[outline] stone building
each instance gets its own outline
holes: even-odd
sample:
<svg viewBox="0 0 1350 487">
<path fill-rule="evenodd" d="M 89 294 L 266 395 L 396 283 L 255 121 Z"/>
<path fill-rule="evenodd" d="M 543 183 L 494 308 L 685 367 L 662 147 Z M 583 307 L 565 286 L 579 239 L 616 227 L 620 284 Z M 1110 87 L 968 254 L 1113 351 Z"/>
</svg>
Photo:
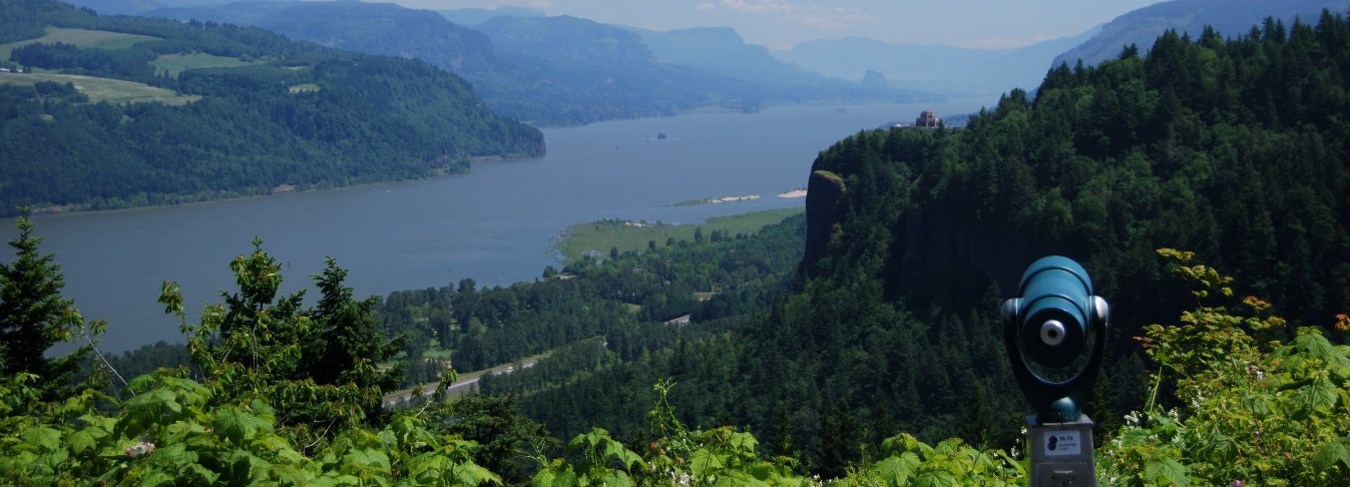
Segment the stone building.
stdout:
<svg viewBox="0 0 1350 487">
<path fill-rule="evenodd" d="M 923 110 L 916 120 L 915 125 L 916 127 L 935 128 L 941 124 L 941 119 L 931 110 Z"/>
</svg>

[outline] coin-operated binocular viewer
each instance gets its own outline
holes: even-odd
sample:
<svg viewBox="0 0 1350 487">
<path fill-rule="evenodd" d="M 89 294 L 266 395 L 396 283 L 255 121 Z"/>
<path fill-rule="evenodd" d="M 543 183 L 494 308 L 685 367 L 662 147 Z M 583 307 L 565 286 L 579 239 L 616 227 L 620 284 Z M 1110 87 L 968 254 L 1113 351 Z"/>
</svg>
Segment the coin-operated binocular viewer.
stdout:
<svg viewBox="0 0 1350 487">
<path fill-rule="evenodd" d="M 1102 361 L 1109 313 L 1106 301 L 1095 295 L 1088 273 L 1076 261 L 1060 256 L 1048 256 L 1033 262 L 1022 275 L 1018 296 L 1003 303 L 1004 339 L 1014 375 L 1036 413 L 1028 419 L 1031 486 L 1053 485 L 1096 486 L 1095 463 L 1093 453 L 1092 421 L 1080 411 L 1088 401 Z"/>
</svg>

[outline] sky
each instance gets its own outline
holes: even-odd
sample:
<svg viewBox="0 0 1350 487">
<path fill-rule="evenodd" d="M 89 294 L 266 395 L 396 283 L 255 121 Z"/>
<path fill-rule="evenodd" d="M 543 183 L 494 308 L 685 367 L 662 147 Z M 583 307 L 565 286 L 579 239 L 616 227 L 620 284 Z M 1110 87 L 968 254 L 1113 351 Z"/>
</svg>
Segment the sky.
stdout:
<svg viewBox="0 0 1350 487">
<path fill-rule="evenodd" d="M 860 36 L 895 44 L 933 44 L 975 48 L 1000 48 L 1019 47 L 1050 39 L 1075 36 L 1128 12 L 1162 0 L 724 0 L 392 0 L 407 7 L 440 10 L 510 6 L 537 8 L 549 15 L 570 15 L 602 22 L 659 30 L 706 26 L 734 27 L 747 42 L 785 50 L 802 41 Z"/>
</svg>

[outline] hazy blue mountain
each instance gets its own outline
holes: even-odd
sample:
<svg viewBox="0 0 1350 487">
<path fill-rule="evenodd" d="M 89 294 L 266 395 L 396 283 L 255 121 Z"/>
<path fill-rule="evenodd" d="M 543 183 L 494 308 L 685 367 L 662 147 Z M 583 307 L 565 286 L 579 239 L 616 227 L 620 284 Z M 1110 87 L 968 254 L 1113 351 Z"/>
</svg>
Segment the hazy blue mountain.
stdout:
<svg viewBox="0 0 1350 487">
<path fill-rule="evenodd" d="M 866 89 L 857 84 L 833 80 L 786 65 L 768 56 L 762 47 L 747 45 L 730 29 L 690 29 L 671 32 L 654 32 L 628 27 L 607 25 L 573 17 L 496 17 L 476 26 L 491 37 L 501 57 L 511 56 L 517 66 L 557 65 L 582 69 L 576 74 L 583 79 L 604 82 L 593 89 L 602 90 L 632 84 L 679 99 L 688 100 L 703 97 L 707 103 L 735 108 L 754 108 L 765 103 L 874 100 L 899 101 L 920 99 L 927 95 L 891 89 Z M 746 69 L 733 68 L 738 63 L 746 64 Z M 763 75 L 752 74 L 755 69 L 764 71 Z"/>
<path fill-rule="evenodd" d="M 692 28 L 667 31 L 656 31 L 623 26 L 618 26 L 638 34 L 660 62 L 693 68 L 762 85 L 778 98 L 786 100 L 835 100 L 883 98 L 898 96 L 923 96 L 915 93 L 892 89 L 884 83 L 868 85 L 855 82 L 856 76 L 847 81 L 829 77 L 788 64 L 775 57 L 763 46 L 747 44 L 734 29 L 723 27 Z"/>
<path fill-rule="evenodd" d="M 892 87 L 951 94 L 972 93 L 1000 93 L 1016 87 L 1027 89 L 1035 88 L 1052 65 L 1051 60 L 1069 47 L 1080 44 L 1095 33 L 1095 29 L 1078 36 L 1047 41 L 1016 49 L 973 49 L 934 45 L 892 44 L 870 39 L 856 37 L 834 40 L 809 41 L 796 45 L 791 50 L 773 52 L 782 60 L 828 76 L 852 80 L 860 79 L 869 70 L 883 74 Z"/>
<path fill-rule="evenodd" d="M 408 9 L 391 3 L 368 3 L 346 0 L 317 2 L 301 1 L 245 1 L 210 7 L 163 8 L 145 14 L 180 19 L 197 19 L 261 27 L 294 38 L 309 40 L 328 46 L 346 50 L 421 59 L 464 76 L 466 71 L 494 69 L 496 64 L 494 47 L 488 37 L 480 32 L 451 23 L 433 11 Z"/>
<path fill-rule="evenodd" d="M 1350 7 L 1350 0 L 1176 0 L 1156 4 L 1127 13 L 1104 25 L 1099 33 L 1087 41 L 1064 52 L 1054 59 L 1054 66 L 1062 63 L 1075 64 L 1080 58 L 1085 64 L 1094 65 L 1104 60 L 1114 58 L 1128 45 L 1134 44 L 1142 51 L 1148 51 L 1155 39 L 1168 29 L 1189 33 L 1192 38 L 1198 37 L 1206 26 L 1211 26 L 1226 38 L 1244 34 L 1267 17 L 1275 17 L 1287 23 L 1297 16 L 1306 23 L 1315 23 L 1322 9 L 1329 9 L 1336 13 L 1345 14 Z"/>
<path fill-rule="evenodd" d="M 93 9 L 100 14 L 111 15 L 134 15 L 165 7 L 164 3 L 154 0 L 66 0 L 66 3 L 81 7 L 87 7 Z"/>
<path fill-rule="evenodd" d="M 219 6 L 231 0 L 62 0 L 63 2 L 80 7 L 86 7 L 94 9 L 98 13 L 106 15 L 143 15 L 151 11 L 164 8 L 190 8 Z"/>
<path fill-rule="evenodd" d="M 873 70 L 868 70 L 864 75 L 860 83 L 864 86 L 873 87 L 889 87 L 889 81 L 885 78 L 884 74 Z"/>
<path fill-rule="evenodd" d="M 515 17 L 541 17 L 546 16 L 542 10 L 531 8 L 505 6 L 494 9 L 468 8 L 436 11 L 454 23 L 469 26 L 475 26 L 492 18 L 500 16 Z"/>
<path fill-rule="evenodd" d="M 574 17 L 494 16 L 471 29 L 452 22 L 439 12 L 409 9 L 394 5 L 345 1 L 285 2 L 251 1 L 212 7 L 159 9 L 149 13 L 170 18 L 209 20 L 262 27 L 295 38 L 349 50 L 421 59 L 465 77 L 493 110 L 507 116 L 546 125 L 568 125 L 612 119 L 666 115 L 701 107 L 717 106 L 750 111 L 765 104 L 817 100 L 844 101 L 873 100 L 902 101 L 916 99 L 916 94 L 890 89 L 866 89 L 857 84 L 832 80 L 784 65 L 760 51 L 756 65 L 771 74 L 772 85 L 708 70 L 663 61 L 634 31 Z M 747 46 L 731 31 L 731 42 L 712 45 L 736 45 L 752 53 L 756 46 Z"/>
<path fill-rule="evenodd" d="M 464 77 L 496 113 L 545 125 L 569 125 L 611 119 L 666 115 L 704 106 L 725 106 L 737 109 L 753 109 L 765 102 L 765 96 L 748 83 L 690 69 L 660 64 L 636 35 L 624 30 L 570 17 L 534 18 L 499 17 L 486 25 L 502 39 L 499 43 L 481 31 L 457 25 L 434 11 L 408 9 L 392 4 L 376 4 L 351 1 L 325 2 L 291 2 L 244 2 L 214 7 L 161 9 L 150 13 L 171 18 L 209 20 L 262 27 L 289 36 L 356 51 L 422 59 Z"/>
<path fill-rule="evenodd" d="M 498 16 L 475 26 L 478 30 L 488 35 L 500 50 L 517 52 L 545 59 L 557 63 L 583 64 L 610 67 L 629 67 L 652 66 L 658 63 L 657 58 L 638 35 L 627 30 L 571 16 L 542 17 L 504 17 Z"/>
<path fill-rule="evenodd" d="M 819 75 L 785 63 L 771 55 L 764 46 L 746 44 L 734 29 L 724 27 L 707 27 L 662 31 L 628 28 L 641 38 L 661 62 L 691 67 L 714 73 L 757 82 L 780 82 L 785 79 L 809 77 L 819 77 Z"/>
</svg>

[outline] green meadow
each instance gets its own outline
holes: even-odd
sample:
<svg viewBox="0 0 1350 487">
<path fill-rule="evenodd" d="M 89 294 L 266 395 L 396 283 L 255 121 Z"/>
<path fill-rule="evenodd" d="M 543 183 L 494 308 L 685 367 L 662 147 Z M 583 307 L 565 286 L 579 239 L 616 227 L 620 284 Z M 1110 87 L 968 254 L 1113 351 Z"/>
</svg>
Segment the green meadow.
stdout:
<svg viewBox="0 0 1350 487">
<path fill-rule="evenodd" d="M 588 254 L 608 256 L 611 248 L 617 248 L 620 252 L 631 251 L 642 252 L 647 250 L 651 241 L 662 247 L 670 238 L 676 241 L 694 240 L 696 232 L 700 230 L 706 239 L 716 230 L 732 236 L 740 233 L 749 234 L 756 233 L 765 226 L 777 223 L 788 217 L 803 212 L 803 207 L 790 208 L 763 211 L 723 217 L 710 218 L 706 223 L 674 225 L 659 222 L 655 223 L 609 220 L 574 225 L 565 230 L 553 246 L 555 251 L 561 253 L 566 261 L 571 262 L 580 259 Z"/>
<path fill-rule="evenodd" d="M 183 95 L 173 91 L 136 82 L 98 77 L 49 73 L 6 73 L 0 76 L 0 83 L 23 84 L 32 85 L 42 81 L 52 81 L 60 83 L 71 83 L 82 93 L 88 96 L 91 102 L 128 103 L 151 102 L 161 102 L 171 105 L 180 105 L 200 99 L 200 95 Z"/>
<path fill-rule="evenodd" d="M 235 58 L 219 56 L 199 52 L 190 54 L 170 54 L 162 55 L 150 63 L 157 71 L 168 71 L 171 76 L 176 77 L 182 72 L 186 70 L 198 68 L 247 66 L 256 63 Z"/>
<path fill-rule="evenodd" d="M 0 59 L 8 59 L 13 49 L 27 44 L 42 43 L 50 44 L 63 43 L 84 47 L 92 47 L 106 49 L 122 49 L 146 40 L 159 39 L 151 36 L 85 29 L 47 27 L 45 35 L 38 38 L 4 44 L 0 44 Z"/>
</svg>

